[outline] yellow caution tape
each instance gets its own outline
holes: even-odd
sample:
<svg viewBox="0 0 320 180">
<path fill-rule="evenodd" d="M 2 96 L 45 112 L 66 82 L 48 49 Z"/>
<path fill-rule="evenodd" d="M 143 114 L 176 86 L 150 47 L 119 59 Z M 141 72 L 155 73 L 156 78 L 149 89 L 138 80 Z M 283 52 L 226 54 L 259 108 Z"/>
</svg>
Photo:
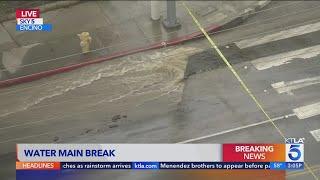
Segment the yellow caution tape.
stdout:
<svg viewBox="0 0 320 180">
<path fill-rule="evenodd" d="M 226 58 L 214 42 L 212 37 L 210 37 L 190 10 L 184 2 L 183 5 L 190 15 L 195 23 L 201 31 L 205 36 L 211 45 L 213 49 L 217 52 L 229 69 L 240 83 L 242 87 L 248 94 L 252 99 L 258 107 L 260 109 L 270 122 L 284 139 L 285 139 L 284 133 L 281 131 L 279 127 L 275 124 L 267 113 L 264 109 L 261 104 L 253 94 L 246 84 L 241 78 L 239 75 Z M 310 173 L 311 173 L 315 180 L 319 180 L 318 179 L 314 173 L 310 168 L 305 161 L 305 165 Z"/>
</svg>

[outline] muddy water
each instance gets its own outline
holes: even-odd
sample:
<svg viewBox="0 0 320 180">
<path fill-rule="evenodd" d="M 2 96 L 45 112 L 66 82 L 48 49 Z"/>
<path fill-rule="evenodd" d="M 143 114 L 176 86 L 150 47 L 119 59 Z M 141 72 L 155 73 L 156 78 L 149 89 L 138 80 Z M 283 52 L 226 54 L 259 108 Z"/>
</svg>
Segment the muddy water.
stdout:
<svg viewBox="0 0 320 180">
<path fill-rule="evenodd" d="M 201 49 L 186 47 L 181 47 L 177 48 L 168 48 L 163 50 L 129 56 L 115 60 L 85 67 L 68 73 L 61 74 L 33 82 L 24 84 L 9 88 L 0 90 L 0 117 L 3 117 L 42 106 L 50 106 L 50 104 L 62 104 L 74 101 L 85 102 L 87 106 L 98 106 L 103 103 L 113 103 L 121 100 L 124 102 L 128 99 L 134 97 L 142 99 L 139 103 L 157 98 L 173 92 L 177 94 L 181 93 L 183 88 L 183 83 L 182 81 L 187 61 L 189 55 L 199 52 Z M 179 101 L 179 94 L 177 97 L 174 101 Z"/>
</svg>

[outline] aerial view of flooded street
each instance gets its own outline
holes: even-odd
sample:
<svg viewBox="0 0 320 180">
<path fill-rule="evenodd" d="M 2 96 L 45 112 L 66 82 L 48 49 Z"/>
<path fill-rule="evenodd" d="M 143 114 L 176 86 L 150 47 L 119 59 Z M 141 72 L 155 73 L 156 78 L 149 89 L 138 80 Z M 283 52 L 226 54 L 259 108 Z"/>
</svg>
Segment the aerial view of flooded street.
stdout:
<svg viewBox="0 0 320 180">
<path fill-rule="evenodd" d="M 249 93 L 211 44 L 203 35 L 182 4 L 178 0 L 176 12 L 180 25 L 168 30 L 162 22 L 166 7 L 165 1 L 159 1 L 162 15 L 159 20 L 152 20 L 149 1 L 89 1 L 76 3 L 43 12 L 41 16 L 52 25 L 52 32 L 16 32 L 15 26 L 16 20 L 9 17 L 1 20 L 0 33 L 0 138 L 0 179 L 15 179 L 16 143 L 130 143 L 200 143 L 204 144 L 217 143 L 283 143 L 283 136 L 305 138 L 304 147 L 304 159 L 309 168 L 299 171 L 286 171 L 285 178 L 292 180 L 311 180 L 320 176 L 320 14 L 318 1 L 186 1 L 200 22 L 239 76 L 247 86 Z M 107 171 L 98 176 L 90 175 L 90 179 L 106 177 L 113 179 L 165 179 L 176 175 L 167 172 L 149 173 L 126 171 Z M 90 32 L 90 50 L 86 52 L 81 37 L 80 32 Z M 16 4 L 3 4 L 10 15 L 9 7 L 16 8 Z M 79 19 L 88 19 L 88 24 L 83 24 Z M 31 7 L 45 6 L 42 4 L 32 4 Z M 82 15 L 83 9 L 87 9 L 86 15 Z M 251 92 L 259 103 L 252 99 Z M 128 12 L 128 16 L 119 12 Z"/>
</svg>

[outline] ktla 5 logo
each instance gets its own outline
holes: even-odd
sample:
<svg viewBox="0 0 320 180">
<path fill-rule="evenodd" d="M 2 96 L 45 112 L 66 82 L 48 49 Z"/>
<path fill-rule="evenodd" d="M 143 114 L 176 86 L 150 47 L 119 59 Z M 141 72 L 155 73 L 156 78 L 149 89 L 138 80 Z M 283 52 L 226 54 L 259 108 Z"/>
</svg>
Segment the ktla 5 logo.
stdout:
<svg viewBox="0 0 320 180">
<path fill-rule="evenodd" d="M 286 162 L 304 162 L 304 144 L 286 144 Z"/>
</svg>

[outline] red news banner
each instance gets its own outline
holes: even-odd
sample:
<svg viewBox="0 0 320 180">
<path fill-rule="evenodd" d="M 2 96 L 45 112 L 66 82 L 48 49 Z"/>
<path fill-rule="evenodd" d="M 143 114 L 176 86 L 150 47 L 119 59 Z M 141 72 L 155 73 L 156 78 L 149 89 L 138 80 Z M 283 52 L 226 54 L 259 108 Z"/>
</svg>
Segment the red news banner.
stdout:
<svg viewBox="0 0 320 180">
<path fill-rule="evenodd" d="M 16 18 L 40 18 L 40 10 L 38 9 L 16 9 Z"/>
<path fill-rule="evenodd" d="M 40 10 L 38 9 L 16 9 L 16 18 L 40 18 Z"/>
<path fill-rule="evenodd" d="M 223 144 L 223 161 L 226 162 L 285 162 L 286 158 L 285 157 L 285 151 L 286 153 L 285 147 L 286 149 L 285 144 Z"/>
</svg>

